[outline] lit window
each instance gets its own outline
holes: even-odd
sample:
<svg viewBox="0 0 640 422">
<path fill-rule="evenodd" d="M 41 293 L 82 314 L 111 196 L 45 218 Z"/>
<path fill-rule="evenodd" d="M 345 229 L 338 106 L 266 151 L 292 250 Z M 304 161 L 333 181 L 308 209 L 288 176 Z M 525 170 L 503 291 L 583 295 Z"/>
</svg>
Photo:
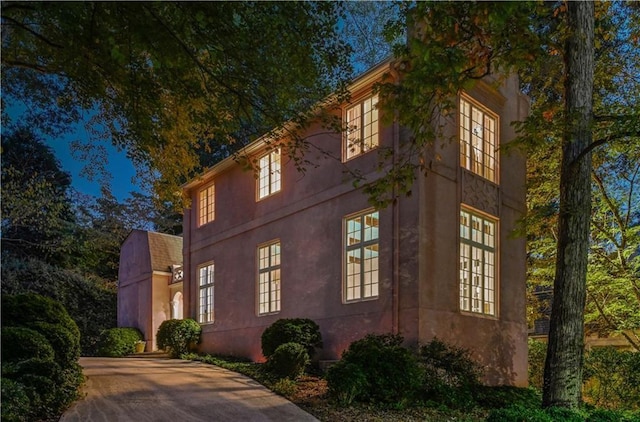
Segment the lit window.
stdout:
<svg viewBox="0 0 640 422">
<path fill-rule="evenodd" d="M 281 190 L 281 158 L 280 149 L 278 148 L 266 154 L 259 159 L 258 199 L 262 199 Z"/>
<path fill-rule="evenodd" d="M 210 263 L 198 267 L 199 304 L 198 313 L 198 321 L 201 323 L 206 323 L 213 322 L 214 318 L 214 263 Z"/>
<path fill-rule="evenodd" d="M 345 243 L 345 272 L 344 297 L 346 301 L 354 301 L 378 297 L 379 281 L 379 242 L 379 211 L 375 211 L 347 218 L 345 222 L 345 232 L 346 236 Z"/>
<path fill-rule="evenodd" d="M 346 110 L 346 131 L 345 156 L 347 160 L 362 154 L 378 146 L 379 145 L 378 134 L 378 111 L 377 107 L 378 99 L 377 95 L 365 100 Z"/>
<path fill-rule="evenodd" d="M 277 241 L 272 243 L 258 247 L 258 309 L 258 314 L 266 314 L 280 311 L 281 301 L 280 295 L 281 293 L 281 272 L 280 267 L 281 251 L 280 242 Z"/>
<path fill-rule="evenodd" d="M 461 210 L 460 218 L 460 310 L 496 316 L 496 267 L 496 221 L 473 213 L 466 210 Z"/>
<path fill-rule="evenodd" d="M 497 134 L 497 117 L 478 107 L 465 99 L 461 99 L 460 104 L 460 166 L 493 182 L 497 182 L 496 174 L 497 160 L 496 142 Z"/>
<path fill-rule="evenodd" d="M 199 227 L 203 225 L 214 220 L 215 216 L 215 188 L 213 184 L 199 191 L 198 196 L 198 221 Z"/>
</svg>

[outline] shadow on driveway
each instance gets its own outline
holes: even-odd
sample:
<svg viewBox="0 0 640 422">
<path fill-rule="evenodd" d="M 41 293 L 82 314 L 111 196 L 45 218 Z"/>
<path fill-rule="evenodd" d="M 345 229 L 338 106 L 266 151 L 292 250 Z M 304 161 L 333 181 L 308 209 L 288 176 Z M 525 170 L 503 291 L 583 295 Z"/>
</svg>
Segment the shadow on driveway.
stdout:
<svg viewBox="0 0 640 422">
<path fill-rule="evenodd" d="M 189 361 L 173 359 L 123 358 L 80 358 L 87 379 L 84 391 L 85 397 L 76 402 L 59 420 L 65 422 L 88 422 L 92 421 L 119 422 L 133 421 L 137 422 L 242 421 L 312 422 L 317 420 L 284 398 L 275 394 L 250 378 L 215 366 Z"/>
</svg>

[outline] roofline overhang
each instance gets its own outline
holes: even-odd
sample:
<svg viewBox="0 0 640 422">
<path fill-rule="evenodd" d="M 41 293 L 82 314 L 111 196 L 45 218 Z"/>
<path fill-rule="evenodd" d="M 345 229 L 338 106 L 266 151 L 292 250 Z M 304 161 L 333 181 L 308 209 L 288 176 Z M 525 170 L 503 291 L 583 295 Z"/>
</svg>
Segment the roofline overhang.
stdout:
<svg viewBox="0 0 640 422">
<path fill-rule="evenodd" d="M 226 170 L 236 164 L 236 157 L 241 156 L 248 156 L 257 152 L 270 142 L 281 133 L 293 128 L 295 122 L 289 121 L 280 128 L 275 129 L 261 136 L 235 153 L 209 168 L 200 176 L 195 178 L 181 186 L 182 191 L 187 191 L 201 184 L 205 184 L 212 180 L 216 175 Z M 355 92 L 373 83 L 377 80 L 381 79 L 384 74 L 391 69 L 393 58 L 390 57 L 373 66 L 355 78 L 349 85 L 347 89 L 351 92 Z M 338 99 L 337 94 L 331 94 L 325 99 L 319 102 L 311 109 L 314 110 L 325 108 L 336 103 Z"/>
</svg>

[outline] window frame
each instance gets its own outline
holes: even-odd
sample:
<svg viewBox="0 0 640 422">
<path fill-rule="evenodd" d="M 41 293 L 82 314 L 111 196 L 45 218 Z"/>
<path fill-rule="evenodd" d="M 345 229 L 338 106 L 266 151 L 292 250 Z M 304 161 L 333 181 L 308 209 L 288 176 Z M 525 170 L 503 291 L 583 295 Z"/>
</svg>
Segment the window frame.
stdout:
<svg viewBox="0 0 640 422">
<path fill-rule="evenodd" d="M 463 93 L 459 97 L 458 109 L 459 162 L 460 167 L 492 183 L 499 184 L 500 164 L 500 115 L 468 95 Z M 475 134 L 472 128 L 474 123 L 474 111 L 482 115 L 482 137 Z M 493 120 L 493 129 L 487 127 L 487 119 Z M 474 139 L 480 139 L 476 142 L 481 144 L 481 150 L 474 145 Z M 469 110 L 467 115 L 465 111 L 464 103 L 468 104 Z M 487 133 L 494 135 L 492 140 L 487 140 Z M 474 159 L 479 155 L 481 160 Z M 474 154 L 474 150 L 479 153 Z"/>
<path fill-rule="evenodd" d="M 342 254 L 343 264 L 342 293 L 343 303 L 347 304 L 379 299 L 380 293 L 380 211 L 374 208 L 370 208 L 365 210 L 345 216 L 343 219 L 343 243 Z M 373 216 L 375 213 L 377 220 L 376 232 L 377 236 L 368 240 L 366 235 L 367 225 L 365 222 L 367 216 Z M 355 243 L 350 243 L 349 235 L 356 232 L 350 231 L 349 222 L 359 218 L 359 241 Z M 358 251 L 360 258 L 358 273 L 350 274 L 350 252 Z M 376 252 L 375 261 L 375 269 L 367 271 L 366 256 L 366 248 Z M 350 290 L 354 291 L 359 290 L 358 296 L 350 297 Z M 357 283 L 351 283 L 350 277 L 357 274 Z M 371 275 L 371 282 L 367 283 L 366 276 L 369 272 Z M 370 294 L 366 294 L 367 287 L 371 288 Z M 375 272 L 375 282 L 373 279 Z M 368 227 L 374 227 L 372 224 Z"/>
<path fill-rule="evenodd" d="M 499 267 L 500 247 L 499 243 L 500 231 L 500 220 L 496 217 L 467 206 L 461 206 L 459 211 L 458 230 L 458 262 L 459 308 L 462 313 L 491 318 L 499 318 Z M 486 223 L 492 224 L 493 230 L 492 234 L 486 235 Z M 473 224 L 474 218 L 480 222 L 481 231 L 474 229 Z M 463 213 L 467 214 L 469 221 L 467 225 L 463 226 Z M 481 293 L 479 299 L 473 296 L 474 288 Z M 476 284 L 472 277 L 479 276 L 480 284 Z M 481 261 L 476 266 L 472 263 L 480 257 Z M 479 267 L 479 273 L 473 271 L 475 267 Z M 473 235 L 479 232 L 480 240 Z M 478 305 L 474 306 L 474 301 L 479 301 Z M 469 264 L 467 269 L 465 261 Z M 490 255 L 491 261 L 487 260 Z"/>
<path fill-rule="evenodd" d="M 215 219 L 215 183 L 211 182 L 202 188 L 198 190 L 197 197 L 197 215 L 198 227 L 201 227 L 214 221 Z M 202 193 L 207 193 L 205 198 Z M 203 216 L 203 209 L 205 213 Z M 202 206 L 204 201 L 204 207 Z"/>
<path fill-rule="evenodd" d="M 282 256 L 282 246 L 279 238 L 257 245 L 256 252 L 257 283 L 256 286 L 256 315 L 261 316 L 270 315 L 280 313 L 282 306 L 282 272 L 281 268 Z M 267 261 L 265 266 L 263 266 L 263 257 L 260 252 L 265 249 L 268 250 L 266 257 Z M 267 286 L 266 296 L 267 300 L 263 302 L 262 297 L 263 293 L 262 289 L 263 285 Z M 271 252 L 274 246 L 278 246 L 277 261 L 275 262 L 275 255 Z M 263 282 L 262 275 L 267 275 L 267 280 Z M 267 310 L 263 311 L 262 305 L 266 305 Z M 275 281 L 273 276 L 276 275 Z"/>
<path fill-rule="evenodd" d="M 258 176 L 256 186 L 256 200 L 260 201 L 269 197 L 281 191 L 282 189 L 282 152 L 280 147 L 276 147 L 271 149 L 258 157 L 257 161 L 258 165 Z M 265 167 L 261 165 L 261 161 L 268 157 L 267 167 L 268 171 L 264 176 L 262 172 Z M 264 188 L 262 184 L 266 178 L 266 183 Z M 266 193 L 263 196 L 263 189 L 266 189 Z M 277 169 L 272 168 L 277 164 Z M 272 159 L 277 156 L 277 160 Z M 273 176 L 277 174 L 277 179 Z"/>
<path fill-rule="evenodd" d="M 378 94 L 373 94 L 362 98 L 346 107 L 343 114 L 345 125 L 345 130 L 343 138 L 342 147 L 343 162 L 349 161 L 376 149 L 380 146 L 380 120 L 378 104 L 379 104 L 379 98 Z M 358 107 L 358 125 L 356 130 L 359 132 L 359 141 L 353 143 L 354 147 L 358 147 L 359 151 L 351 152 L 349 139 L 352 131 L 349 127 L 350 126 L 349 113 Z M 370 123 L 365 122 L 367 115 L 375 116 L 375 121 L 372 116 Z M 365 110 L 365 106 L 367 102 L 371 102 L 369 111 Z M 370 135 L 365 135 L 366 128 L 370 128 Z M 375 137 L 375 143 L 369 141 Z"/>
<path fill-rule="evenodd" d="M 215 266 L 213 261 L 209 261 L 197 266 L 197 271 L 196 276 L 198 291 L 197 314 L 199 324 L 209 324 L 215 322 Z M 202 284 L 202 270 L 207 268 L 208 272 L 206 276 L 208 282 Z M 204 311 L 203 311 L 203 291 L 206 291 Z"/>
</svg>

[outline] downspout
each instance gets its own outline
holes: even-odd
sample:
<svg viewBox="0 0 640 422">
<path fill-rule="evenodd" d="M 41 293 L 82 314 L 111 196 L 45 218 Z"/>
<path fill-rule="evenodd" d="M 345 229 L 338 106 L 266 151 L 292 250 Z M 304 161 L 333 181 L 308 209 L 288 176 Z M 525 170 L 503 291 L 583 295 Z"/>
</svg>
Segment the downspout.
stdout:
<svg viewBox="0 0 640 422">
<path fill-rule="evenodd" d="M 400 227 L 399 198 L 397 198 L 397 188 L 394 183 L 393 190 L 392 214 L 393 224 L 393 238 L 392 249 L 393 261 L 392 265 L 393 269 L 392 280 L 392 334 L 399 334 L 399 306 L 400 262 Z M 399 152 L 399 131 L 398 114 L 395 112 L 393 127 L 393 166 L 395 167 L 397 163 L 397 159 Z"/>
</svg>

